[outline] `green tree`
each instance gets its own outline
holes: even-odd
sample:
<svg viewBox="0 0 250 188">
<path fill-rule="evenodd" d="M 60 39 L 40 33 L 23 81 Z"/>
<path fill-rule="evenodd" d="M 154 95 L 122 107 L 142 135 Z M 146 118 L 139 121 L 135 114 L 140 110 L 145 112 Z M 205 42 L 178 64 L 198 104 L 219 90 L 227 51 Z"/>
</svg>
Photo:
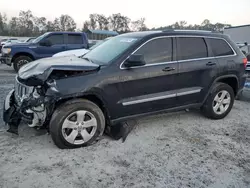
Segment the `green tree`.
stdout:
<svg viewBox="0 0 250 188">
<path fill-rule="evenodd" d="M 73 18 L 68 15 L 61 15 L 59 19 L 59 27 L 61 31 L 75 31 L 76 27 L 76 24 Z"/>
<path fill-rule="evenodd" d="M 20 35 L 20 31 L 18 25 L 19 25 L 19 21 L 17 17 L 12 17 L 9 23 L 10 32 L 9 30 L 10 35 L 15 36 L 19 36 Z"/>
<path fill-rule="evenodd" d="M 85 21 L 83 24 L 83 26 L 82 31 L 85 32 L 89 29 L 90 29 L 90 22 L 89 21 Z"/>
</svg>

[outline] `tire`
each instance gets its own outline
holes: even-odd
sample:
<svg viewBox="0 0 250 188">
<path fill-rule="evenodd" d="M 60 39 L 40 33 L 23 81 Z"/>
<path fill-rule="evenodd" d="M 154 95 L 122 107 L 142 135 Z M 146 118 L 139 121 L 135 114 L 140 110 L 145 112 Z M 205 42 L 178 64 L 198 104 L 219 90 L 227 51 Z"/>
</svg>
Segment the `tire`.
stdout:
<svg viewBox="0 0 250 188">
<path fill-rule="evenodd" d="M 202 113 L 207 117 L 213 119 L 222 119 L 228 115 L 228 114 L 231 110 L 234 103 L 234 100 L 235 96 L 232 87 L 227 84 L 223 83 L 216 83 L 213 87 L 201 109 Z M 217 101 L 214 101 L 216 96 L 218 95 L 223 96 L 219 94 L 225 92 L 223 93 L 227 92 L 228 93 L 227 96 L 231 96 L 230 97 L 230 100 L 229 97 L 227 98 L 227 102 L 230 101 L 230 102 L 227 107 L 227 108 L 224 108 L 224 105 L 222 106 L 225 110 L 223 113 L 223 109 L 221 112 L 215 112 L 214 108 L 216 108 Z M 218 102 L 219 106 L 226 98 L 221 101 Z M 220 111 L 220 107 L 217 109 Z M 220 100 L 222 99 L 217 99 Z"/>
<path fill-rule="evenodd" d="M 18 72 L 21 67 L 26 64 L 32 61 L 33 61 L 29 56 L 25 56 L 21 55 L 23 56 L 19 56 L 14 59 L 13 66 L 15 71 Z"/>
<path fill-rule="evenodd" d="M 61 149 L 69 149 L 82 147 L 87 146 L 92 144 L 99 139 L 102 135 L 104 131 L 105 125 L 105 118 L 103 113 L 101 109 L 94 103 L 90 101 L 83 99 L 74 99 L 76 100 L 71 100 L 64 103 L 57 108 L 54 112 L 50 121 L 50 125 L 49 126 L 52 139 L 56 146 Z M 84 137 L 82 135 L 82 131 L 89 131 L 88 128 L 80 128 L 81 122 L 76 129 L 74 124 L 73 127 L 75 128 L 64 128 L 64 123 L 68 120 L 73 124 L 78 121 L 77 119 L 79 114 L 83 113 L 84 111 L 86 112 L 83 119 L 87 117 L 94 121 L 96 125 L 92 127 L 92 129 L 89 134 L 88 134 L 89 139 L 80 139 Z M 66 139 L 66 136 L 68 139 L 70 134 L 71 136 L 73 133 L 78 135 L 73 142 L 73 143 Z M 77 118 L 74 120 L 70 120 L 70 118 Z M 96 131 L 92 134 L 93 129 Z M 83 120 L 84 124 L 85 125 L 86 121 Z M 91 135 L 91 139 L 90 137 L 89 135 Z"/>
</svg>

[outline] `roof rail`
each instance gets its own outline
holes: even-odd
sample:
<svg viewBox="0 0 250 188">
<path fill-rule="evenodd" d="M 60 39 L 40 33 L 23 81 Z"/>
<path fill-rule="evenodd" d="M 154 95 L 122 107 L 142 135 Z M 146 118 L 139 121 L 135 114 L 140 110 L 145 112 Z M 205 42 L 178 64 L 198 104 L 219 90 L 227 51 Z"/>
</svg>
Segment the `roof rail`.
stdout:
<svg viewBox="0 0 250 188">
<path fill-rule="evenodd" d="M 193 30 L 179 29 L 174 29 L 174 31 L 179 31 L 192 32 L 210 32 L 210 33 L 213 31 L 203 30 Z"/>
<path fill-rule="evenodd" d="M 196 30 L 198 29 L 194 30 L 180 29 L 167 29 L 162 31 L 163 32 L 183 32 L 181 31 L 186 32 L 196 32 L 199 33 L 197 32 L 203 33 L 201 32 L 208 33 L 222 33 L 218 31 L 201 30 Z"/>
</svg>

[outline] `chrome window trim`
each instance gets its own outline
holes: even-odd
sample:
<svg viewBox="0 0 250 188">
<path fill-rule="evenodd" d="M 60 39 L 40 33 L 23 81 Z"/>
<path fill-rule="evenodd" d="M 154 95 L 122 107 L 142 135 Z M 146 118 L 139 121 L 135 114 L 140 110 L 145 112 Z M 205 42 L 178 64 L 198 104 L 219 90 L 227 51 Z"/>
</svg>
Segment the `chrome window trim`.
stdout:
<svg viewBox="0 0 250 188">
<path fill-rule="evenodd" d="M 232 57 L 237 55 L 235 51 L 229 42 L 223 38 L 218 37 L 206 36 L 188 35 L 171 35 L 169 36 L 161 36 L 152 38 L 148 40 L 142 44 L 131 53 L 120 65 L 120 69 L 122 70 L 126 69 L 130 69 L 152 66 L 154 66 L 166 64 L 171 64 L 179 62 L 196 61 L 201 60 L 212 59 L 217 58 Z M 170 38 L 179 37 L 190 37 L 205 38 L 209 38 L 223 40 L 227 43 L 233 52 L 235 54 L 223 56 L 216 56 L 201 58 L 190 59 L 175 61 L 164 62 L 156 63 L 147 64 L 142 66 L 138 66 L 127 68 L 122 66 L 127 59 L 133 54 L 137 52 L 141 47 L 145 45 L 149 42 L 153 40 L 159 39 L 162 38 Z"/>
</svg>

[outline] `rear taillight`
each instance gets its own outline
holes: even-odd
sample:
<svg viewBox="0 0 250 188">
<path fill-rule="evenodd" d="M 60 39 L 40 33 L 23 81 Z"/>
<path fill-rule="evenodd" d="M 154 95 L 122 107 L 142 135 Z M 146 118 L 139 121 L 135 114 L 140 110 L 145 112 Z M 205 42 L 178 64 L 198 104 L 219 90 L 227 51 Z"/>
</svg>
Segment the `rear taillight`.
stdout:
<svg viewBox="0 0 250 188">
<path fill-rule="evenodd" d="M 247 58 L 243 58 L 243 62 L 245 69 L 247 65 L 248 60 L 247 62 Z"/>
</svg>

